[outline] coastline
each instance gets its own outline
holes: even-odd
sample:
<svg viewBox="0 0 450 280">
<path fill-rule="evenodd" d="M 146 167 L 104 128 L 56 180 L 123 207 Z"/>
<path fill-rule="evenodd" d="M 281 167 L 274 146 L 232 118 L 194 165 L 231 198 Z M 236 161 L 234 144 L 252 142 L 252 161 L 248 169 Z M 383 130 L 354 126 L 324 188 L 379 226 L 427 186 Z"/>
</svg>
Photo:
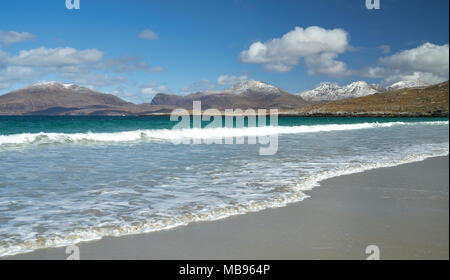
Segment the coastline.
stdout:
<svg viewBox="0 0 450 280">
<path fill-rule="evenodd" d="M 118 237 L 108 237 L 95 241 L 79 243 L 81 259 L 366 259 L 365 248 L 369 245 L 379 245 L 382 259 L 448 259 L 449 229 L 448 172 L 449 156 L 444 156 L 392 167 L 375 169 L 360 173 L 335 177 L 321 182 L 320 186 L 306 192 L 311 198 L 280 208 L 274 208 L 211 222 L 200 222 L 164 231 Z M 49 248 L 3 258 L 4 259 L 66 259 L 65 248 Z"/>
</svg>

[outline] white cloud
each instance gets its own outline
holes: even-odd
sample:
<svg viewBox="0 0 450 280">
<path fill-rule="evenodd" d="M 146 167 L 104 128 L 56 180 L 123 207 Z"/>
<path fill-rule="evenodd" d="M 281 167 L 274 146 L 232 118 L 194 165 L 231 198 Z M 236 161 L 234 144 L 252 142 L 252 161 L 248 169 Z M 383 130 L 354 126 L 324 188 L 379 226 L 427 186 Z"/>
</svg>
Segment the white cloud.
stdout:
<svg viewBox="0 0 450 280">
<path fill-rule="evenodd" d="M 321 74 L 338 77 L 341 76 L 346 76 L 351 75 L 351 71 L 347 68 L 346 64 L 340 61 L 335 60 L 338 54 L 334 53 L 330 53 L 326 52 L 318 55 L 313 55 L 305 57 L 305 61 L 308 69 L 308 74 L 312 75 L 317 74 Z"/>
<path fill-rule="evenodd" d="M 78 65 L 88 63 L 92 63 L 97 62 L 102 59 L 103 53 L 95 49 L 79 50 L 70 47 L 60 48 L 51 48 L 39 47 L 41 48 L 20 51 L 18 55 L 10 58 L 10 63 L 15 65 L 44 67 L 57 66 Z"/>
<path fill-rule="evenodd" d="M 248 79 L 248 76 L 244 75 L 238 76 L 230 75 L 232 76 L 226 75 L 220 75 L 217 80 L 217 84 L 220 85 L 228 85 L 237 83 L 245 81 Z"/>
<path fill-rule="evenodd" d="M 263 43 L 259 41 L 252 44 L 249 49 L 241 52 L 240 57 L 241 61 L 245 63 L 251 63 L 262 64 L 268 71 L 285 72 L 289 71 L 300 62 L 300 58 L 321 57 L 324 63 L 331 64 L 336 68 L 337 64 L 342 65 L 343 63 L 335 60 L 338 54 L 342 53 L 351 48 L 348 41 L 348 33 L 342 29 L 332 29 L 328 30 L 317 26 L 312 26 L 307 28 L 295 27 L 295 29 L 285 34 L 280 38 L 271 39 Z M 311 73 L 319 73 L 326 72 L 321 68 L 322 64 L 309 63 L 307 66 Z M 332 74 L 336 71 L 328 71 Z M 317 66 L 319 69 L 313 68 Z"/>
<path fill-rule="evenodd" d="M 139 33 L 138 37 L 142 39 L 151 40 L 158 40 L 158 35 L 153 31 L 149 29 L 146 29 Z"/>
<path fill-rule="evenodd" d="M 142 88 L 140 92 L 143 94 L 147 94 L 152 95 L 152 94 L 156 94 L 159 92 L 154 88 Z"/>
<path fill-rule="evenodd" d="M 13 83 L 17 82 L 18 81 L 23 81 L 28 80 L 34 78 L 36 78 L 38 75 L 33 69 L 29 67 L 15 66 L 9 66 L 4 69 L 0 71 L 0 87 L 1 89 L 5 89 L 11 87 Z"/>
<path fill-rule="evenodd" d="M 133 72 L 142 71 L 149 73 L 155 73 L 167 71 L 164 67 L 156 66 L 152 66 L 140 57 L 123 56 L 117 58 L 103 59 L 104 53 L 98 50 L 92 49 L 78 50 L 70 47 L 58 48 L 51 48 L 41 47 L 36 49 L 22 50 L 15 54 L 8 53 L 0 50 L 0 74 L 4 76 L 0 80 L 2 89 L 8 88 L 19 82 L 31 83 L 50 75 L 55 76 L 59 79 L 89 87 L 102 87 L 125 83 Z M 30 79 L 25 72 L 17 71 L 26 69 L 33 71 L 33 79 Z M 8 71 L 15 69 L 19 75 L 13 79 Z"/>
<path fill-rule="evenodd" d="M 12 45 L 10 44 L 18 43 L 23 41 L 30 40 L 34 39 L 36 37 L 34 35 L 27 32 L 24 32 L 20 33 L 15 31 L 11 31 L 7 32 L 0 30 L 0 44 L 7 46 Z"/>
<path fill-rule="evenodd" d="M 48 48 L 43 46 L 35 49 L 21 50 L 17 53 L 11 53 L 0 50 L 0 86 L 1 90 L 10 88 L 19 83 L 26 83 L 31 84 L 51 76 L 51 79 L 57 79 L 65 82 L 69 82 L 92 88 L 98 88 L 116 85 L 125 85 L 134 72 L 138 72 L 157 73 L 167 71 L 164 67 L 151 65 L 142 57 L 134 57 L 125 55 L 117 58 L 104 58 L 104 53 L 96 49 L 83 49 L 81 50 L 69 47 Z M 18 37 L 22 39 L 31 38 L 26 33 L 18 35 L 14 33 Z M 169 90 L 160 85 L 156 90 L 168 92 Z M 8 44 L 14 41 L 10 38 L 13 33 L 8 32 Z M 142 92 L 151 92 L 148 88 Z M 136 92 L 137 96 L 141 95 Z M 19 40 L 16 38 L 14 42 Z"/>
<path fill-rule="evenodd" d="M 392 83 L 404 80 L 410 80 L 426 82 L 431 84 L 441 82 L 449 79 L 449 44 L 437 45 L 430 43 L 424 43 L 418 47 L 393 54 L 393 55 L 380 58 L 378 62 L 382 66 L 370 67 L 365 69 L 362 73 L 363 76 L 375 78 L 384 78 L 385 83 Z"/>
<path fill-rule="evenodd" d="M 28 77 L 32 74 L 34 73 L 32 68 L 28 67 L 16 66 L 9 66 L 1 71 L 0 74 L 0 80 L 4 81 L 8 78 L 13 78 Z"/>
<path fill-rule="evenodd" d="M 442 82 L 449 79 L 447 78 L 449 77 L 445 78 L 441 77 L 432 73 L 426 72 L 414 72 L 410 73 L 404 73 L 395 75 L 391 75 L 383 80 L 387 84 L 392 84 L 399 81 L 418 81 L 425 82 L 429 84 L 434 84 Z"/>
<path fill-rule="evenodd" d="M 412 71 L 427 72 L 439 75 L 448 75 L 449 71 L 449 46 L 448 44 L 440 46 L 429 43 L 426 43 L 413 49 L 403 51 L 387 57 L 384 57 L 379 60 L 381 64 L 391 69 L 396 69 L 404 71 Z"/>
</svg>

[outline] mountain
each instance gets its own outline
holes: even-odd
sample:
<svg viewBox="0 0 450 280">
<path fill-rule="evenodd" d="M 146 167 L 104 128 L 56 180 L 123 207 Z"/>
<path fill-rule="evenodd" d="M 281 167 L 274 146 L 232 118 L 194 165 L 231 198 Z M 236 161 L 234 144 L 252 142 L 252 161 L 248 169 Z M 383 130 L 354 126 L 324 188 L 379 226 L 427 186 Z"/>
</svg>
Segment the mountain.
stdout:
<svg viewBox="0 0 450 280">
<path fill-rule="evenodd" d="M 186 96 L 180 96 L 160 93 L 154 97 L 151 104 L 136 104 L 125 101 L 114 95 L 101 93 L 90 89 L 73 84 L 63 84 L 55 82 L 47 82 L 37 84 L 5 94 L 0 96 L 0 115 L 134 115 L 167 114 L 176 108 L 192 109 L 192 102 L 198 100 L 202 101 L 202 109 L 215 108 L 219 109 L 252 108 L 256 109 L 263 108 L 283 108 L 287 109 L 298 108 L 308 105 L 301 97 L 292 95 L 265 83 L 256 81 L 249 81 L 237 84 L 230 88 L 222 91 L 207 91 L 194 93 Z"/>
<path fill-rule="evenodd" d="M 193 93 L 185 96 L 180 96 L 160 93 L 155 96 L 150 104 L 155 105 L 167 105 L 179 107 L 187 109 L 192 109 L 192 105 L 193 101 L 201 101 L 202 109 L 216 108 L 217 109 L 228 109 L 241 108 L 243 109 L 252 108 L 256 109 L 261 108 L 275 108 L 286 109 L 299 108 L 310 104 L 299 96 L 293 95 L 283 91 L 278 88 L 263 82 L 251 80 L 236 84 L 230 88 L 220 91 L 206 91 Z"/>
<path fill-rule="evenodd" d="M 136 104 L 125 101 L 114 95 L 101 93 L 90 89 L 73 84 L 62 84 L 54 82 L 41 83 L 17 90 L 4 95 L 0 95 L 0 115 L 144 115 L 169 114 L 173 109 L 178 108 L 192 109 L 192 101 L 197 100 L 202 101 L 202 109 L 215 108 L 220 110 L 242 108 L 242 109 L 277 108 L 284 113 L 305 116 L 409 116 L 448 116 L 449 108 L 448 82 L 431 86 L 421 87 L 405 88 L 370 94 L 365 96 L 318 103 L 305 101 L 301 96 L 289 94 L 271 85 L 257 81 L 246 81 L 221 91 L 205 91 L 182 96 L 160 93 L 154 97 L 151 104 Z M 345 88 L 348 96 L 355 96 L 366 93 L 367 83 L 357 82 L 341 88 Z M 324 84 L 323 88 L 329 89 L 328 96 L 334 96 L 331 89 L 340 87 L 336 85 Z"/>
<path fill-rule="evenodd" d="M 428 83 L 420 81 L 400 81 L 393 84 L 388 87 L 389 90 L 394 90 L 408 88 L 420 87 L 431 86 Z"/>
<path fill-rule="evenodd" d="M 377 85 L 373 84 L 369 84 L 364 81 L 358 81 L 344 86 L 340 86 L 335 83 L 321 83 L 319 86 L 312 90 L 302 92 L 297 94 L 299 96 L 308 101 L 331 101 L 352 98 L 360 97 L 370 95 L 379 92 L 385 91 L 385 89 Z"/>
<path fill-rule="evenodd" d="M 449 117 L 449 81 L 442 83 L 426 87 L 404 88 L 405 89 L 392 90 L 382 93 L 378 93 L 367 96 L 323 103 L 305 107 L 295 112 L 296 115 L 319 116 L 410 116 L 415 117 L 422 116 Z"/>
<path fill-rule="evenodd" d="M 55 82 L 47 82 L 37 84 L 18 90 L 0 96 L 0 115 L 26 115 L 30 114 L 35 115 L 89 115 L 93 114 L 104 115 L 110 115 L 133 114 L 145 110 L 144 106 L 127 102 L 111 94 L 105 94 L 91 90 L 91 89 L 73 84 L 62 84 Z"/>
</svg>

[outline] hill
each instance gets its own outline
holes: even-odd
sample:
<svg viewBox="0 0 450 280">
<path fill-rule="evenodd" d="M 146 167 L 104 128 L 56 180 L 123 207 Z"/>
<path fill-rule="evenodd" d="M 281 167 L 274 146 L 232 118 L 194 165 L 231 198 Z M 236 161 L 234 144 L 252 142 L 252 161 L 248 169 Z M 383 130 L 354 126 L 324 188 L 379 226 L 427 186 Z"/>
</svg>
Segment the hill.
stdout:
<svg viewBox="0 0 450 280">
<path fill-rule="evenodd" d="M 426 87 L 407 88 L 385 92 L 357 98 L 347 99 L 308 106 L 296 111 L 295 114 L 310 116 L 413 116 L 424 116 L 448 117 L 449 113 L 449 81 L 442 83 Z"/>
<path fill-rule="evenodd" d="M 150 109 L 150 105 L 138 105 L 125 101 L 114 95 L 97 92 L 90 89 L 73 84 L 62 84 L 54 82 L 46 82 L 37 84 L 18 90 L 0 96 L 0 115 L 102 115 L 111 115 L 134 114 Z"/>
</svg>

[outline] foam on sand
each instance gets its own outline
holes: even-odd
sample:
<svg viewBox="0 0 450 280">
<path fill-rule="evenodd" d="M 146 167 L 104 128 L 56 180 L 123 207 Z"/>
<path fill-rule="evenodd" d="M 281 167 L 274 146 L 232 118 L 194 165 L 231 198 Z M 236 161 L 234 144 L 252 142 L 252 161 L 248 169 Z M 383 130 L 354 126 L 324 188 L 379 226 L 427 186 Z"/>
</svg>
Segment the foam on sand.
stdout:
<svg viewBox="0 0 450 280">
<path fill-rule="evenodd" d="M 353 174 L 384 167 L 393 167 L 403 164 L 421 161 L 429 158 L 441 156 L 449 156 L 448 144 L 446 150 L 432 151 L 418 155 L 405 157 L 403 159 L 380 163 L 370 163 L 362 165 L 349 166 L 347 168 L 321 172 L 311 175 L 294 186 L 291 187 L 291 192 L 282 195 L 276 198 L 262 202 L 250 202 L 245 204 L 233 206 L 218 207 L 206 212 L 192 213 L 186 215 L 167 218 L 155 221 L 142 223 L 138 224 L 109 227 L 95 227 L 88 230 L 80 230 L 61 236 L 55 236 L 36 240 L 32 239 L 24 242 L 8 243 L 0 242 L 0 256 L 14 255 L 33 251 L 38 249 L 47 248 L 53 248 L 67 246 L 82 242 L 97 240 L 107 236 L 120 236 L 153 232 L 158 231 L 165 230 L 189 224 L 195 222 L 214 221 L 237 215 L 260 211 L 265 209 L 283 207 L 289 204 L 301 201 L 309 197 L 303 192 L 319 186 L 320 182 L 335 177 Z"/>
</svg>

